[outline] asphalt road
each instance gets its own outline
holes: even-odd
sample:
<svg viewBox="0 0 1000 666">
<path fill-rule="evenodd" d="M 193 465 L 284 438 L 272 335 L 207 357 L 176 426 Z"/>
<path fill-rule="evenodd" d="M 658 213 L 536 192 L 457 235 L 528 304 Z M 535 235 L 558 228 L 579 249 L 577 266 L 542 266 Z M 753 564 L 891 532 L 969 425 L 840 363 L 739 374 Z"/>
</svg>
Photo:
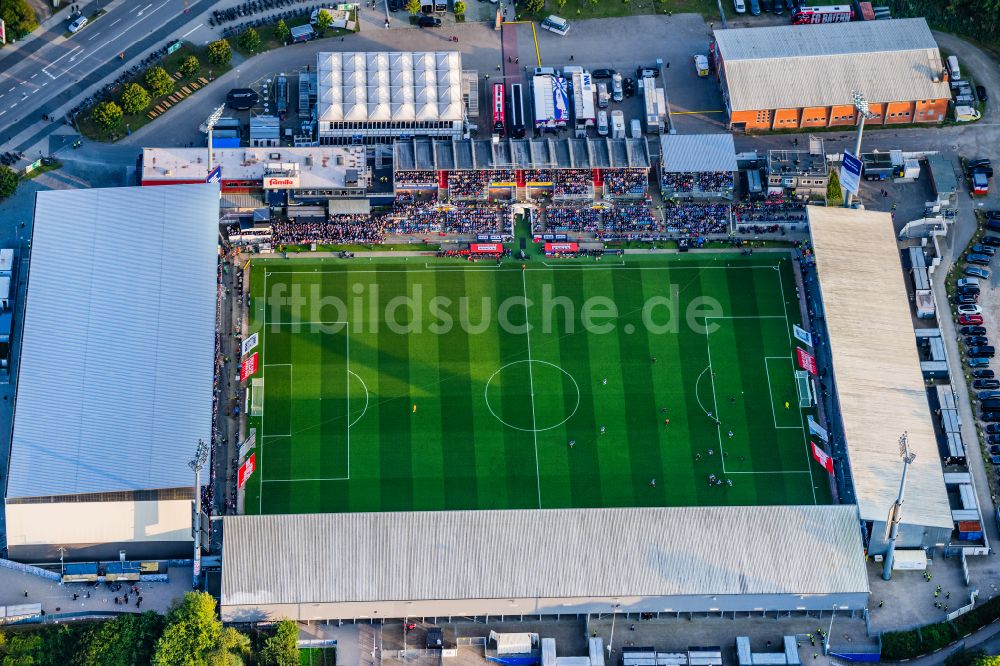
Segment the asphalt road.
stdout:
<svg viewBox="0 0 1000 666">
<path fill-rule="evenodd" d="M 0 140 L 0 150 L 25 150 L 53 131 L 55 123 L 43 121 L 42 114 L 62 119 L 78 100 L 92 93 L 108 78 L 112 79 L 173 38 L 182 37 L 193 40 L 202 36 L 206 42 L 213 34 L 202 21 L 202 13 L 215 3 L 211 0 L 156 0 L 150 2 L 128 0 L 124 2 L 102 4 L 108 11 L 75 34 L 65 38 L 66 20 L 56 22 L 36 38 L 0 60 L 0 126 L 4 127 Z M 82 7 L 84 15 L 92 16 L 100 2 Z"/>
</svg>

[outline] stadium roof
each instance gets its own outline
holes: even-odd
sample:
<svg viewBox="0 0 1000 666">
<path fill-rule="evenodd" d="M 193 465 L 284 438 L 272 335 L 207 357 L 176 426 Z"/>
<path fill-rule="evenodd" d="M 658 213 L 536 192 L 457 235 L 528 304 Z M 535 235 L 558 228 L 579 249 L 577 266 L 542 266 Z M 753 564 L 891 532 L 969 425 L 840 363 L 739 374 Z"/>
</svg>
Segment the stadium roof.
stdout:
<svg viewBox="0 0 1000 666">
<path fill-rule="evenodd" d="M 317 54 L 318 121 L 323 122 L 351 122 L 464 121 L 460 52 L 443 52 L 322 52 Z"/>
<path fill-rule="evenodd" d="M 944 68 L 937 45 L 924 18 L 873 21 L 715 30 L 714 34 L 722 58 L 731 111 L 852 104 L 852 90 L 862 91 L 870 102 L 907 101 L 950 98 L 950 87 L 941 77 Z"/>
<path fill-rule="evenodd" d="M 188 464 L 199 438 L 210 442 L 212 421 L 219 187 L 205 184 L 154 188 L 117 188 L 49 191 L 37 193 L 7 492 L 9 498 L 184 487 L 193 482 Z"/>
<path fill-rule="evenodd" d="M 856 508 L 852 506 L 717 507 L 584 509 L 329 514 L 226 517 L 221 598 L 223 606 L 397 600 L 416 600 L 615 597 L 630 596 L 868 593 Z"/>
<path fill-rule="evenodd" d="M 348 171 L 359 183 L 350 187 L 364 187 L 367 172 L 364 146 L 280 147 L 251 147 L 217 148 L 212 151 L 213 164 L 222 167 L 222 180 L 262 180 L 266 174 L 295 173 L 298 177 L 298 189 L 347 188 Z M 205 148 L 174 147 L 170 148 L 143 148 L 141 181 L 143 185 L 168 184 L 180 182 L 203 181 L 207 173 Z"/>
<path fill-rule="evenodd" d="M 666 134 L 661 136 L 661 155 L 663 171 L 669 173 L 702 172 L 734 172 L 738 170 L 734 141 L 732 134 L 698 134 L 692 135 Z"/>
<path fill-rule="evenodd" d="M 629 139 L 529 139 L 494 142 L 486 140 L 433 141 L 426 139 L 395 141 L 393 145 L 395 170 L 427 170 L 529 168 L 648 168 L 650 164 L 649 148 L 645 138 Z"/>
<path fill-rule="evenodd" d="M 909 303 L 890 213 L 810 206 L 808 210 L 825 318 L 855 491 L 862 520 L 884 521 L 897 495 L 902 464 L 897 443 L 902 432 L 907 431 L 910 449 L 918 455 L 908 471 L 903 523 L 935 527 L 953 528 L 940 459 L 915 340 Z"/>
</svg>

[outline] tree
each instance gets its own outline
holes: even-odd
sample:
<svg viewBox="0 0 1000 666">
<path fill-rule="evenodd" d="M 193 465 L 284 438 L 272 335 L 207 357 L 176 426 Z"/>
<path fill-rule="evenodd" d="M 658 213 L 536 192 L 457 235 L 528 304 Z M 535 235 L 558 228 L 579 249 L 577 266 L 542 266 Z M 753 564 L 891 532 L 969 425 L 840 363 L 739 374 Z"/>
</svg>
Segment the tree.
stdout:
<svg viewBox="0 0 1000 666">
<path fill-rule="evenodd" d="M 457 0 L 454 4 L 454 13 L 457 15 L 464 15 L 467 9 L 465 2 L 461 0 Z"/>
<path fill-rule="evenodd" d="M 242 658 L 249 654 L 249 639 L 234 629 L 224 629 L 216 616 L 216 601 L 210 594 L 202 592 L 187 592 L 180 603 L 171 610 L 166 619 L 166 625 L 161 636 L 156 642 L 152 660 L 153 666 L 192 666 L 204 664 L 226 666 L 244 663 Z"/>
<path fill-rule="evenodd" d="M 151 101 L 149 93 L 140 85 L 136 83 L 129 83 L 121 94 L 120 105 L 124 113 L 132 115 L 140 112 L 148 107 Z"/>
<path fill-rule="evenodd" d="M 274 34 L 277 39 L 283 43 L 289 39 L 290 35 L 290 30 L 284 20 L 285 19 L 280 19 L 274 29 Z"/>
<path fill-rule="evenodd" d="M 183 60 L 178 70 L 186 77 L 191 77 L 199 71 L 200 67 L 200 62 L 196 56 L 191 55 Z"/>
<path fill-rule="evenodd" d="M 420 0 L 407 0 L 405 7 L 406 11 L 411 14 L 415 15 L 419 13 L 421 9 L 421 4 Z"/>
<path fill-rule="evenodd" d="M 827 206 L 835 207 L 843 204 L 844 200 L 844 194 L 841 187 L 838 171 L 832 169 L 829 173 L 829 177 L 827 189 Z"/>
<path fill-rule="evenodd" d="M 98 104 L 94 107 L 91 113 L 91 118 L 95 124 L 102 129 L 107 130 L 111 130 L 117 127 L 121 124 L 123 117 L 123 112 L 120 106 L 112 101 L 106 101 Z"/>
<path fill-rule="evenodd" d="M 45 654 L 41 632 L 27 632 L 23 633 L 0 634 L 0 664 L 14 666 L 33 666 L 39 662 Z"/>
<path fill-rule="evenodd" d="M 218 66 L 225 66 L 231 61 L 232 55 L 232 51 L 229 42 L 225 39 L 220 39 L 209 44 L 207 50 L 209 62 L 213 65 Z"/>
<path fill-rule="evenodd" d="M 0 5 L 0 16 L 3 20 L 8 34 L 8 42 L 11 35 L 17 40 L 37 28 L 39 24 L 36 15 L 27 0 L 4 0 Z"/>
<path fill-rule="evenodd" d="M 0 201 L 14 194 L 19 182 L 19 178 L 16 172 L 4 165 L 0 165 Z"/>
<path fill-rule="evenodd" d="M 144 80 L 149 91 L 156 97 L 161 97 L 170 94 L 174 88 L 174 80 L 166 71 L 163 67 L 156 66 L 148 69 L 145 75 Z"/>
<path fill-rule="evenodd" d="M 248 27 L 238 36 L 238 45 L 243 50 L 253 53 L 259 50 L 261 46 L 261 39 L 258 32 L 252 27 Z"/>
<path fill-rule="evenodd" d="M 297 646 L 298 629 L 295 623 L 288 619 L 277 622 L 275 634 L 267 638 L 258 656 L 258 661 L 264 666 L 297 666 L 299 662 L 299 650 Z"/>
<path fill-rule="evenodd" d="M 84 666 L 144 666 L 151 662 L 155 643 L 162 633 L 164 625 L 164 617 L 156 612 L 149 611 L 141 614 L 127 613 L 93 627 L 82 642 L 79 654 L 79 661 Z"/>
<path fill-rule="evenodd" d="M 332 23 L 333 17 L 329 12 L 322 8 L 318 13 L 315 26 L 317 31 L 321 35 L 325 33 Z"/>
<path fill-rule="evenodd" d="M 984 650 L 962 650 L 949 657 L 945 662 L 946 666 L 997 666 L 1000 662 L 1000 657 L 987 655 Z"/>
</svg>

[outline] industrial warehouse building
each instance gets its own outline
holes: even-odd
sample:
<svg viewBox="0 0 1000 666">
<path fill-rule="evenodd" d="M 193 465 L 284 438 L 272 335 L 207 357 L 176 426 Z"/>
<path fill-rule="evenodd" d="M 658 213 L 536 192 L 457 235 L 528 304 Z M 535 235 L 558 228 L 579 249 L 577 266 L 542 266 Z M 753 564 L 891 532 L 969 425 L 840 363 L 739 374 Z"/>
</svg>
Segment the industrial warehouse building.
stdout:
<svg viewBox="0 0 1000 666">
<path fill-rule="evenodd" d="M 947 544 L 954 525 L 916 343 L 904 277 L 895 258 L 898 254 L 891 215 L 886 212 L 864 211 L 841 208 L 809 207 L 809 219 L 821 296 L 846 447 L 858 511 L 866 532 L 868 554 L 884 554 L 887 545 L 884 539 L 886 517 L 897 496 L 902 466 L 897 440 L 906 431 L 910 450 L 918 456 L 908 470 L 905 503 L 897 548 L 930 548 Z M 837 470 L 842 478 L 846 470 Z"/>
<path fill-rule="evenodd" d="M 189 464 L 199 440 L 212 441 L 219 187 L 203 184 L 172 187 L 63 190 L 37 193 L 5 505 L 8 549 L 11 559 L 26 561 L 89 559 L 152 558 L 191 556 L 193 477 Z"/>
<path fill-rule="evenodd" d="M 326 52 L 317 54 L 317 93 L 318 137 L 321 144 L 388 142 L 396 139 L 416 136 L 459 139 L 463 134 L 466 116 L 460 53 L 452 52 Z"/>
<path fill-rule="evenodd" d="M 223 621 L 253 621 L 286 617 L 299 621 L 409 617 L 556 615 L 617 612 L 686 612 L 849 610 L 865 608 L 869 590 L 855 506 L 744 506 L 374 513 L 237 516 L 224 518 L 221 612 Z"/>
<path fill-rule="evenodd" d="M 851 91 L 860 91 L 868 100 L 873 118 L 867 122 L 883 125 L 945 121 L 950 99 L 948 76 L 937 45 L 924 18 L 718 30 L 714 32 L 716 67 L 732 129 L 751 131 L 856 125 L 857 115 Z"/>
</svg>

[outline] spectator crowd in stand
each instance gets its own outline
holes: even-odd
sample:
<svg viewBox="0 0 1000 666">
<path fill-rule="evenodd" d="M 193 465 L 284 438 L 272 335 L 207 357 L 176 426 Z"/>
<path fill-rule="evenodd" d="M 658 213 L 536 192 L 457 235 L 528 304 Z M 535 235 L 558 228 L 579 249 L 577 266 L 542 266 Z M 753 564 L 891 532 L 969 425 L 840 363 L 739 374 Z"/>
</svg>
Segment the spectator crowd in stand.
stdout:
<svg viewBox="0 0 1000 666">
<path fill-rule="evenodd" d="M 712 204 L 668 203 L 665 209 L 666 225 L 668 230 L 675 233 L 680 232 L 695 235 L 726 233 L 730 230 L 731 206 L 727 204 L 716 203 Z"/>
<path fill-rule="evenodd" d="M 591 195 L 593 183 L 593 175 L 590 169 L 561 169 L 556 172 L 556 178 L 554 182 L 554 196 L 558 197 L 587 195 Z"/>
<path fill-rule="evenodd" d="M 606 193 L 612 196 L 642 196 L 646 193 L 648 185 L 647 169 L 637 168 L 610 168 L 603 170 L 603 179 Z"/>
<path fill-rule="evenodd" d="M 449 194 L 451 198 L 486 198 L 488 191 L 488 186 L 491 180 L 491 172 L 483 170 L 471 170 L 469 171 L 451 171 L 448 175 Z"/>
<path fill-rule="evenodd" d="M 677 193 L 687 193 L 695 191 L 708 192 L 720 192 L 731 190 L 734 186 L 733 172 L 680 172 L 676 173 L 662 173 L 661 182 L 663 189 Z"/>
<path fill-rule="evenodd" d="M 778 196 L 766 199 L 768 200 L 737 203 L 733 207 L 733 213 L 736 223 L 740 225 L 766 225 L 776 223 L 789 223 L 793 224 L 806 222 L 806 209 L 804 203 Z"/>
<path fill-rule="evenodd" d="M 397 186 L 425 186 L 436 185 L 438 181 L 437 176 L 437 172 L 433 170 L 399 170 L 394 173 L 394 179 Z"/>
<path fill-rule="evenodd" d="M 554 232 L 567 232 L 598 233 L 602 227 L 602 214 L 599 208 L 587 207 L 566 207 L 550 206 L 545 209 L 544 228 L 537 227 L 532 230 L 537 234 L 545 231 Z"/>
</svg>

